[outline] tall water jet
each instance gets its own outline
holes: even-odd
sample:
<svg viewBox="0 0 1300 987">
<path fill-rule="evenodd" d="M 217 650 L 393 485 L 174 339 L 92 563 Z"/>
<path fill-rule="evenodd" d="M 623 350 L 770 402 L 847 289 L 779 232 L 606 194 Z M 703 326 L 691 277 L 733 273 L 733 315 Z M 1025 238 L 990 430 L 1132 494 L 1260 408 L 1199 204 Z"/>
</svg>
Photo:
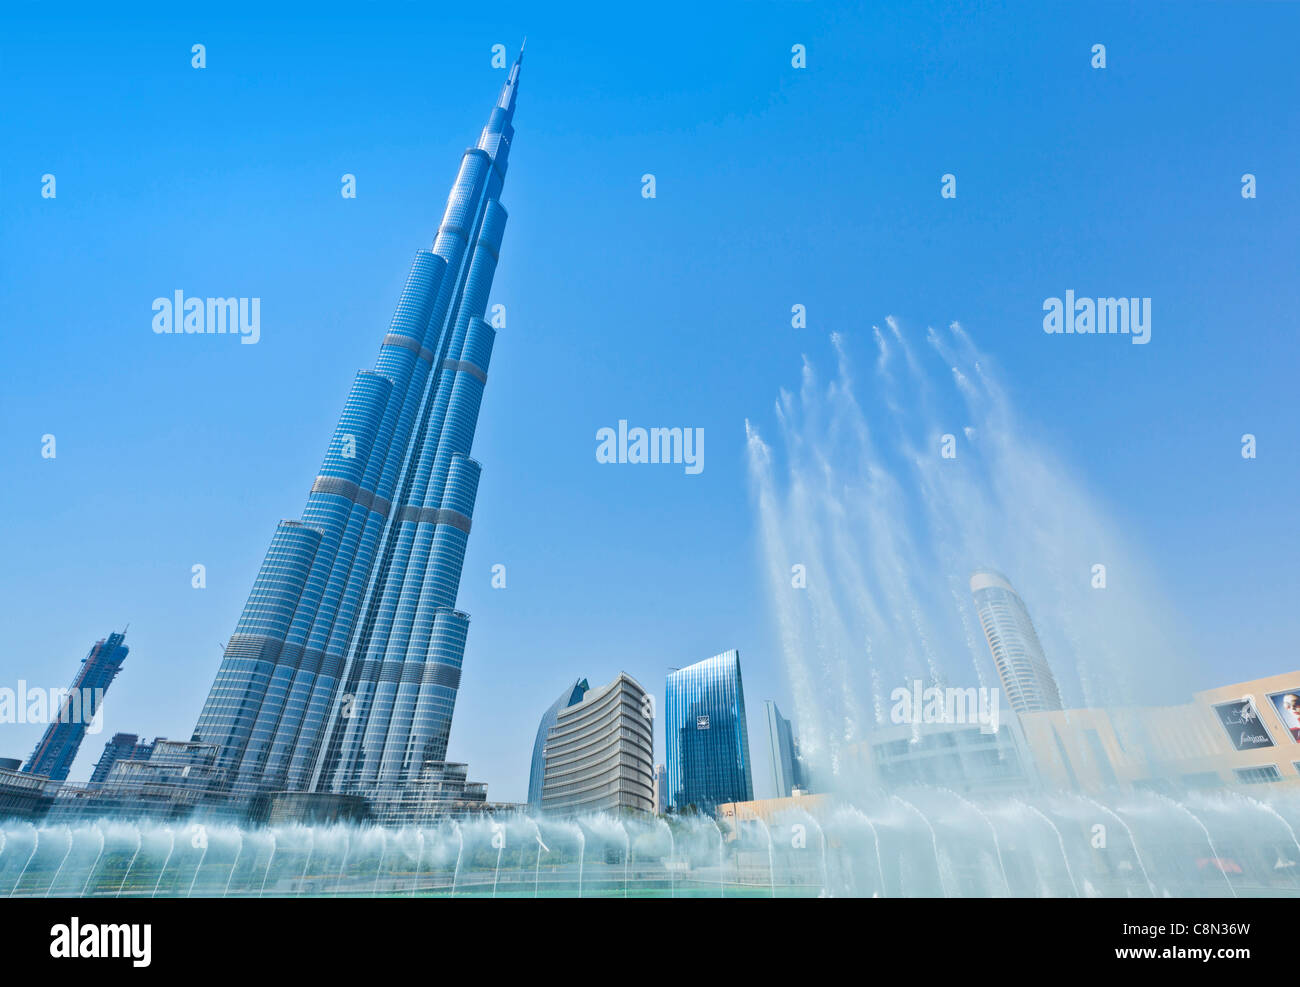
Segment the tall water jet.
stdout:
<svg viewBox="0 0 1300 987">
<path fill-rule="evenodd" d="M 966 581 L 973 570 L 993 566 L 1008 572 L 1035 617 L 1043 644 L 1069 707 L 1140 702 L 1162 694 L 1174 668 L 1186 669 L 1186 656 L 1155 580 L 1094 495 L 1059 458 L 1054 438 L 1022 420 L 987 356 L 979 352 L 960 325 L 910 335 L 892 318 L 871 331 L 877 353 L 862 384 L 855 375 L 852 334 L 832 334 L 833 372 L 824 378 L 806 356 L 797 393 L 781 390 L 772 413 L 777 443 L 763 440 L 768 427 L 754 418 L 745 421 L 750 485 L 757 515 L 760 559 L 800 728 L 802 754 L 825 788 L 841 770 L 844 750 L 890 720 L 890 693 L 917 680 L 928 686 L 998 684 Z M 1086 577 L 1099 556 L 1124 580 L 1123 592 L 1097 593 Z"/>
</svg>

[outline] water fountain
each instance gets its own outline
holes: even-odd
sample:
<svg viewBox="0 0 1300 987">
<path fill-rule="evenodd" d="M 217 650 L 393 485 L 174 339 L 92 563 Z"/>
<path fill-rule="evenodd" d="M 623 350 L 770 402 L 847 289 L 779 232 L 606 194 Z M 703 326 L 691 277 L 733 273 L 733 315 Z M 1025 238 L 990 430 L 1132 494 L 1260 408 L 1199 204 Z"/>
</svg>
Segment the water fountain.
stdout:
<svg viewBox="0 0 1300 987">
<path fill-rule="evenodd" d="M 772 413 L 746 422 L 749 471 L 761 552 L 759 561 L 791 690 L 803 757 L 817 769 L 833 773 L 846 751 L 892 720 L 893 690 L 914 683 L 996 689 L 998 684 L 968 586 L 971 571 L 990 566 L 1006 571 L 1022 591 L 1069 708 L 1167 701 L 1169 681 L 1187 677 L 1194 652 L 1178 636 L 1187 622 L 1173 617 L 1150 570 L 1109 515 L 1104 500 L 1078 480 L 1078 472 L 1059 458 L 1060 441 L 1018 412 L 988 359 L 960 326 L 911 333 L 889 318 L 871 333 L 833 333 L 829 374 L 806 357 L 798 390 L 781 390 Z M 1098 592 L 1087 577 L 1098 558 L 1125 577 L 1122 592 Z"/>
<path fill-rule="evenodd" d="M 514 813 L 430 827 L 314 826 L 236 827 L 226 823 L 187 824 L 103 819 L 53 827 L 14 821 L 0 823 L 0 893 L 15 897 L 521 896 L 525 897 L 856 896 L 866 897 L 1017 896 L 1300 896 L 1299 794 L 1206 792 L 1173 797 L 1137 791 L 1090 798 L 1046 792 L 984 798 L 931 787 L 865 794 L 723 828 L 707 817 L 549 819 Z M 1106 826 L 1115 839 L 1096 840 L 1098 826 Z"/>
<path fill-rule="evenodd" d="M 926 786 L 893 793 L 861 793 L 721 827 L 707 816 L 646 818 L 597 815 L 566 819 L 504 814 L 422 827 L 388 828 L 339 824 L 242 828 L 226 823 L 185 823 L 105 818 L 64 825 L 0 821 L 0 894 L 16 897 L 285 897 L 289 896 L 624 897 L 852 896 L 873 897 L 1013 896 L 1300 896 L 1300 793 L 1192 792 L 1175 797 L 1137 791 L 1094 796 L 1044 792 L 985 798 Z"/>
<path fill-rule="evenodd" d="M 822 383 L 808 361 L 798 396 L 782 391 L 775 414 L 789 462 L 779 469 L 774 451 L 748 422 L 748 450 L 766 573 L 794 699 L 804 760 L 843 785 L 824 800 L 760 818 L 718 821 L 708 816 L 635 817 L 598 814 L 564 819 L 505 812 L 404 829 L 348 824 L 241 828 L 228 823 L 101 819 L 66 825 L 0 821 L 0 893 L 13 897 L 70 896 L 736 897 L 1181 896 L 1300 896 L 1300 795 L 1288 786 L 1258 786 L 1249 796 L 1232 791 L 1065 793 L 1016 789 L 1014 794 L 980 795 L 957 783 L 877 791 L 846 775 L 849 750 L 886 723 L 889 687 L 911 681 L 989 685 L 990 664 L 965 580 L 973 568 L 995 563 L 1014 572 L 1031 605 L 1042 602 L 1040 631 L 1070 705 L 1141 701 L 1141 686 L 1167 689 L 1176 645 L 1145 572 L 1092 496 L 1021 425 L 986 359 L 956 324 L 915 346 L 892 319 L 875 332 L 874 377 L 860 404 L 845 338 L 832 336 L 838 364 L 834 379 Z M 1099 556 L 1127 574 L 1124 593 L 1095 594 L 1077 577 Z M 804 568 L 804 592 L 791 592 L 791 563 Z M 959 452 L 948 460 L 935 451 L 950 439 Z M 923 367 L 924 349 L 939 359 Z"/>
</svg>

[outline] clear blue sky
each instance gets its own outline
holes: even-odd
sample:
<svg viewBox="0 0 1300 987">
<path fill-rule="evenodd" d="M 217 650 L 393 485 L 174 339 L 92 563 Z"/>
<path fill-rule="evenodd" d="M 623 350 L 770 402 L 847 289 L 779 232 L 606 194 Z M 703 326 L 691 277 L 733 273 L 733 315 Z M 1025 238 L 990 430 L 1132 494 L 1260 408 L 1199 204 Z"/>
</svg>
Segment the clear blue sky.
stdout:
<svg viewBox="0 0 1300 987">
<path fill-rule="evenodd" d="M 769 794 L 761 699 L 789 700 L 757 557 L 757 530 L 746 480 L 744 418 L 768 425 L 777 388 L 797 386 L 801 354 L 830 363 L 829 331 L 860 337 L 891 313 L 915 327 L 959 320 L 1001 367 L 1017 406 L 1089 483 L 1154 563 L 1210 669 L 1171 695 L 1298 667 L 1297 486 L 1300 139 L 1295 62 L 1297 5 L 908 4 L 906 11 L 855 11 L 808 3 L 602 7 L 565 15 L 497 2 L 468 9 L 405 3 L 278 15 L 270 4 L 121 14 L 96 6 L 12 4 L 4 12 L 0 280 L 4 343 L 0 685 L 65 686 L 91 642 L 130 621 L 131 655 L 110 694 L 105 732 L 84 745 L 73 779 L 84 779 L 112 730 L 188 737 L 277 519 L 297 517 L 355 370 L 372 364 L 415 248 L 430 243 L 462 151 L 476 140 L 504 76 L 490 65 L 491 45 L 529 40 L 504 203 L 511 215 L 492 299 L 507 305 L 474 448 L 485 469 L 459 602 L 473 619 L 450 750 L 500 800 L 523 799 L 537 718 L 579 674 L 597 684 L 625 669 L 661 697 L 666 670 L 737 646 L 744 670 L 758 795 Z M 1066 291 L 1153 297 L 1153 342 L 1045 337 L 1041 302 Z M 261 343 L 152 334 L 150 303 L 174 292 L 261 297 Z M 595 430 L 618 422 L 705 428 L 705 472 L 597 464 Z M 0 724 L 0 755 L 27 757 L 42 728 Z M 1258 434 L 1259 459 L 1240 459 L 1241 433 Z M 807 304 L 809 328 L 790 328 L 791 304 Z M 492 564 L 507 564 L 508 589 L 490 589 Z M 1240 197 L 1242 173 L 1257 174 L 1258 199 Z M 939 197 L 942 174 L 957 175 L 958 199 Z M 190 45 L 207 45 L 207 69 L 190 68 Z M 1092 44 L 1107 45 L 1107 69 L 1089 67 Z M 207 566 L 207 590 L 190 588 L 192 564 Z M 358 176 L 358 198 L 338 194 L 345 172 Z M 57 460 L 39 456 L 44 433 L 57 436 Z M 40 197 L 43 173 L 56 174 L 57 199 Z M 790 67 L 794 43 L 807 45 L 808 68 Z M 657 199 L 639 195 L 645 172 L 657 175 Z"/>
</svg>

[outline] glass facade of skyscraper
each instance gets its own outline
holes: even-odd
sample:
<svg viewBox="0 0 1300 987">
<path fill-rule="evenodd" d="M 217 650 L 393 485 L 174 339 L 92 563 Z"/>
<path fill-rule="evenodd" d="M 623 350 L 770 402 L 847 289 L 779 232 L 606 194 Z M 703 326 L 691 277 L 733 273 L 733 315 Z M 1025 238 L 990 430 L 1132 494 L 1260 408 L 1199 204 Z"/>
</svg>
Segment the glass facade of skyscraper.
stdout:
<svg viewBox="0 0 1300 987">
<path fill-rule="evenodd" d="M 25 773 L 48 776 L 53 782 L 66 780 L 90 724 L 100 709 L 105 692 L 120 670 L 129 650 L 123 643 L 126 632 L 112 634 L 96 643 L 87 655 L 66 696 L 24 769 Z"/>
<path fill-rule="evenodd" d="M 738 651 L 732 650 L 668 674 L 664 714 L 666 747 L 667 795 L 670 810 L 681 812 L 692 806 L 703 812 L 711 812 L 720 803 L 752 800 L 753 791 L 744 699 Z"/>
<path fill-rule="evenodd" d="M 316 791 L 394 798 L 429 765 L 444 761 L 469 621 L 455 606 L 481 468 L 470 454 L 496 330 L 484 318 L 507 219 L 501 195 L 511 143 L 522 52 L 475 147 L 466 150 L 433 245 L 418 251 L 373 369 L 358 371 L 300 520 L 280 522 L 194 731 L 193 741 L 217 745 L 220 788 L 242 798 L 263 792 Z"/>
<path fill-rule="evenodd" d="M 530 768 L 528 796 L 529 807 L 540 808 L 545 770 L 545 758 L 547 737 L 554 726 L 560 711 L 581 701 L 589 688 L 586 678 L 579 680 L 564 690 L 542 717 L 535 739 Z"/>
</svg>

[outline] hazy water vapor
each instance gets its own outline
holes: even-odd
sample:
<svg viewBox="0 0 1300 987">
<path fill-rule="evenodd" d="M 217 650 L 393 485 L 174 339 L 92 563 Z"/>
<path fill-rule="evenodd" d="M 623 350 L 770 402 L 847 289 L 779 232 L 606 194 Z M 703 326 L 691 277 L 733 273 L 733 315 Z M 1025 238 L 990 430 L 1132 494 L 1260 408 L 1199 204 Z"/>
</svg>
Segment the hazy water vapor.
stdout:
<svg viewBox="0 0 1300 987">
<path fill-rule="evenodd" d="M 848 337 L 831 334 L 834 368 L 826 376 L 805 356 L 798 394 L 781 390 L 774 411 L 776 441 L 769 445 L 754 422 L 746 421 L 751 488 L 757 505 L 762 558 L 805 753 L 823 766 L 834 766 L 838 751 L 889 717 L 891 690 L 919 679 L 927 686 L 998 686 L 967 584 L 972 570 L 988 567 L 1005 572 L 1028 606 L 1068 707 L 1188 700 L 1167 677 L 1175 662 L 1168 621 L 1146 569 L 1118 533 L 1099 499 L 1074 477 L 1046 440 L 1027 431 L 986 359 L 958 323 L 916 338 L 890 317 L 873 330 L 875 357 L 854 361 Z M 1106 587 L 1094 588 L 1094 565 L 1105 565 Z M 797 565 L 803 567 L 807 587 L 798 587 Z M 952 459 L 940 454 L 946 441 L 956 453 Z"/>
</svg>

